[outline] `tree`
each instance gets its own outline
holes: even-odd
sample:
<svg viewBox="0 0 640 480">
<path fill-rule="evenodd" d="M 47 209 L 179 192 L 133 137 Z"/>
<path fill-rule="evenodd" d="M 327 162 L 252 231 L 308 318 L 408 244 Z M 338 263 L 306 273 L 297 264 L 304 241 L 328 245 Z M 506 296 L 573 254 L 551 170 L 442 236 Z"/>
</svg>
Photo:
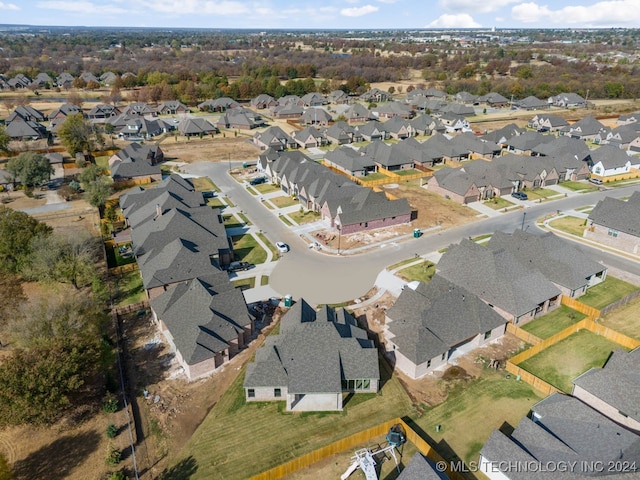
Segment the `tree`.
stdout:
<svg viewBox="0 0 640 480">
<path fill-rule="evenodd" d="M 2 152 L 6 153 L 10 152 L 10 148 L 9 146 L 11 139 L 8 134 L 7 134 L 5 129 L 4 126 L 0 126 L 0 152 Z"/>
<path fill-rule="evenodd" d="M 51 175 L 54 171 L 48 159 L 42 155 L 34 152 L 24 152 L 8 161 L 6 169 L 10 173 L 25 187 L 30 188 L 50 180 Z"/>
<path fill-rule="evenodd" d="M 65 147 L 71 156 L 75 156 L 79 152 L 88 154 L 96 148 L 96 144 L 104 142 L 102 137 L 90 122 L 84 118 L 82 114 L 78 113 L 67 117 L 58 130 L 58 136 Z"/>
<path fill-rule="evenodd" d="M 76 92 L 71 92 L 67 97 L 67 103 L 77 106 L 81 108 L 83 103 L 83 100 L 81 96 Z"/>
<path fill-rule="evenodd" d="M 93 207 L 103 207 L 111 193 L 111 183 L 109 177 L 103 176 L 85 186 L 86 199 Z"/>
<path fill-rule="evenodd" d="M 0 206 L 0 270 L 7 273 L 13 273 L 17 272 L 19 265 L 31 252 L 31 239 L 39 235 L 49 235 L 52 231 L 51 227 L 39 222 L 25 213 L 13 210 L 4 206 Z"/>
</svg>

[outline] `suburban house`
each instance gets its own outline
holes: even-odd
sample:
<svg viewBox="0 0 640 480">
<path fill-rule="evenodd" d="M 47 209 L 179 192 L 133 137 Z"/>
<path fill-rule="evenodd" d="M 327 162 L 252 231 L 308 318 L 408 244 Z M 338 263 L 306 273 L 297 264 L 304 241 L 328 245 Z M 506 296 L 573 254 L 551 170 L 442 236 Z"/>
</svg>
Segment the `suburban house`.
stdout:
<svg viewBox="0 0 640 480">
<path fill-rule="evenodd" d="M 112 105 L 106 104 L 98 104 L 91 108 L 91 109 L 86 115 L 88 119 L 92 120 L 97 121 L 119 116 L 123 112 L 117 107 Z"/>
<path fill-rule="evenodd" d="M 364 156 L 354 149 L 349 147 L 337 148 L 331 151 L 327 151 L 324 157 L 324 164 L 352 176 L 363 177 L 369 173 L 373 173 L 378 169 L 375 163 L 370 156 Z"/>
<path fill-rule="evenodd" d="M 235 288 L 229 280 L 227 272 L 215 271 L 215 272 L 177 284 L 150 301 L 154 321 L 174 352 L 179 363 L 190 381 L 209 375 L 225 364 L 238 353 L 249 341 L 254 331 L 254 322 L 249 313 L 241 291 Z"/>
<path fill-rule="evenodd" d="M 464 168 L 456 169 L 448 167 L 444 167 L 433 174 L 427 182 L 427 189 L 443 196 L 448 199 L 451 199 L 461 204 L 466 204 L 512 192 L 513 190 L 513 184 L 509 181 L 505 179 L 503 187 L 496 186 L 496 182 L 501 177 L 497 177 L 493 181 L 482 177 L 478 178 L 476 176 L 469 173 Z"/>
<path fill-rule="evenodd" d="M 321 108 L 317 108 L 307 108 L 304 112 L 300 117 L 300 123 L 306 125 L 323 126 L 327 126 L 332 120 L 332 116 L 325 109 Z"/>
<path fill-rule="evenodd" d="M 406 286 L 391 308 L 386 311 L 384 336 L 386 355 L 391 358 L 395 367 L 411 378 L 416 379 L 447 364 L 450 360 L 473 349 L 500 338 L 504 334 L 507 321 L 479 298 L 464 288 L 449 281 L 436 274 L 428 284 L 420 282 L 415 289 Z"/>
<path fill-rule="evenodd" d="M 505 107 L 509 105 L 510 101 L 506 98 L 500 94 L 495 92 L 491 92 L 481 96 L 476 99 L 476 102 L 480 104 L 483 103 L 490 107 L 497 108 Z"/>
<path fill-rule="evenodd" d="M 270 148 L 281 151 L 290 148 L 296 148 L 297 144 L 293 138 L 282 130 L 279 126 L 272 126 L 261 132 L 256 133 L 253 137 L 253 143 L 261 149 L 265 149 Z"/>
<path fill-rule="evenodd" d="M 359 96 L 360 100 L 371 103 L 375 103 L 388 102 L 392 96 L 389 93 L 384 91 L 377 88 L 373 88 Z"/>
<path fill-rule="evenodd" d="M 561 128 L 569 126 L 569 123 L 563 118 L 557 115 L 543 114 L 536 114 L 529 122 L 529 126 L 536 129 L 539 132 L 554 132 L 560 130 Z"/>
<path fill-rule="evenodd" d="M 573 298 L 577 298 L 586 293 L 587 289 L 606 280 L 607 268 L 601 264 L 594 261 L 571 243 L 550 232 L 541 235 L 537 235 L 520 230 L 516 230 L 511 234 L 498 231 L 493 234 L 486 247 L 494 251 L 504 250 L 509 252 L 523 265 L 527 265 L 538 270 L 559 289 L 563 295 Z"/>
<path fill-rule="evenodd" d="M 145 103 L 143 102 L 133 102 L 125 107 L 122 111 L 123 114 L 133 116 L 133 115 L 144 116 L 150 116 L 154 117 L 157 116 L 157 111 Z"/>
<path fill-rule="evenodd" d="M 9 115 L 5 120 L 5 122 L 7 125 L 15 121 L 23 121 L 42 122 L 47 119 L 46 115 L 42 112 L 28 105 L 20 105 L 15 108 Z"/>
<path fill-rule="evenodd" d="M 302 107 L 304 106 L 304 103 L 301 98 L 297 95 L 293 94 L 289 94 L 281 97 L 277 100 L 279 106 L 292 105 L 296 105 Z"/>
<path fill-rule="evenodd" d="M 75 79 L 74 76 L 67 72 L 63 72 L 56 78 L 55 85 L 62 88 L 68 89 L 72 87 Z"/>
<path fill-rule="evenodd" d="M 324 137 L 316 128 L 312 127 L 307 127 L 301 130 L 296 130 L 291 133 L 291 136 L 296 143 L 302 148 L 316 148 L 323 145 L 327 143 Z"/>
<path fill-rule="evenodd" d="M 217 124 L 218 128 L 249 130 L 261 127 L 265 125 L 265 123 L 261 116 L 251 110 L 241 107 L 234 107 L 226 109 L 218 120 Z"/>
<path fill-rule="evenodd" d="M 140 140 L 152 138 L 168 131 L 170 127 L 162 119 L 123 115 L 120 119 L 124 121 L 124 124 L 115 130 L 118 137 L 127 140 Z"/>
<path fill-rule="evenodd" d="M 435 133 L 423 143 L 424 147 L 434 160 L 434 163 L 446 163 L 448 161 L 459 161 L 468 160 L 471 152 L 462 144 L 453 140 L 454 137 L 450 137 L 440 133 Z"/>
<path fill-rule="evenodd" d="M 530 155 L 536 147 L 543 143 L 550 143 L 556 138 L 551 135 L 544 135 L 534 131 L 527 131 L 523 133 L 512 137 L 505 142 L 508 151 L 517 154 L 524 155 L 522 154 Z"/>
<path fill-rule="evenodd" d="M 273 97 L 267 94 L 261 94 L 256 97 L 250 100 L 250 106 L 259 109 L 264 109 L 274 107 L 279 103 Z"/>
<path fill-rule="evenodd" d="M 352 105 L 342 114 L 346 120 L 349 124 L 356 123 L 367 122 L 375 117 L 364 105 L 357 103 Z"/>
<path fill-rule="evenodd" d="M 596 137 L 595 142 L 601 144 L 601 145 L 608 144 L 612 145 L 624 150 L 632 150 L 631 146 L 637 147 L 640 143 L 640 124 L 631 124 L 627 125 L 623 125 L 612 129 L 607 128 Z"/>
<path fill-rule="evenodd" d="M 219 98 L 205 101 L 197 105 L 197 106 L 200 111 L 219 112 L 224 112 L 230 109 L 240 107 L 240 104 L 236 101 L 228 97 L 221 97 Z"/>
<path fill-rule="evenodd" d="M 565 108 L 586 108 L 586 100 L 581 96 L 575 93 L 562 93 L 550 98 L 554 106 Z"/>
<path fill-rule="evenodd" d="M 560 134 L 581 139 L 587 141 L 593 141 L 599 133 L 605 130 L 605 126 L 592 116 L 588 116 L 570 125 L 559 129 Z"/>
<path fill-rule="evenodd" d="M 60 120 L 58 119 L 65 120 L 68 116 L 78 114 L 78 113 L 83 114 L 82 109 L 76 105 L 67 103 L 64 103 L 59 107 L 51 113 L 48 116 L 49 121 Z"/>
<path fill-rule="evenodd" d="M 159 146 L 151 144 L 147 145 L 142 145 L 134 143 L 129 145 L 112 156 L 109 160 L 109 168 L 111 176 L 115 182 L 134 180 L 139 180 L 158 181 L 162 179 L 162 174 L 158 163 L 163 160 L 163 153 Z"/>
<path fill-rule="evenodd" d="M 625 427 L 640 435 L 640 404 L 638 400 L 640 396 L 640 374 L 638 368 L 640 364 L 640 347 L 630 352 L 619 350 L 614 351 L 602 368 L 593 368 L 574 379 L 572 395 L 590 406 L 616 423 Z"/>
<path fill-rule="evenodd" d="M 182 135 L 188 137 L 210 135 L 212 135 L 219 132 L 218 128 L 205 118 L 187 118 L 181 120 L 178 124 L 178 132 Z"/>
<path fill-rule="evenodd" d="M 440 471 L 436 464 L 419 452 L 416 452 L 409 462 L 396 478 L 396 480 L 448 480 L 449 478 L 446 474 Z"/>
<path fill-rule="evenodd" d="M 423 114 L 415 117 L 409 121 L 410 124 L 416 135 L 431 135 L 431 133 L 436 131 L 440 133 L 446 131 L 439 119 L 435 119 L 427 114 Z"/>
<path fill-rule="evenodd" d="M 599 242 L 630 253 L 636 254 L 640 253 L 640 192 L 634 192 L 627 201 L 619 200 L 608 196 L 598 202 L 588 217 L 587 226 L 583 234 L 585 238 Z"/>
<path fill-rule="evenodd" d="M 13 140 L 17 140 L 21 141 L 26 140 L 36 140 L 48 138 L 49 134 L 44 126 L 36 121 L 28 120 L 14 120 L 7 124 L 5 128 L 5 133 Z"/>
<path fill-rule="evenodd" d="M 384 123 L 385 128 L 391 138 L 394 138 L 400 140 L 405 139 L 414 135 L 414 132 L 412 127 L 408 120 L 400 116 L 395 116 L 390 119 Z"/>
<path fill-rule="evenodd" d="M 342 90 L 334 90 L 327 95 L 327 99 L 328 99 L 330 103 L 337 104 L 346 104 L 350 103 L 350 99 L 348 95 Z"/>
<path fill-rule="evenodd" d="M 343 121 L 339 121 L 326 128 L 321 130 L 328 143 L 332 143 L 340 145 L 353 143 L 358 138 L 355 133 L 355 129 Z"/>
<path fill-rule="evenodd" d="M 629 155 L 623 150 L 613 145 L 604 145 L 592 151 L 590 155 L 591 159 L 591 170 L 592 174 L 599 177 L 604 180 L 606 177 L 629 173 L 640 168 L 640 158 Z"/>
<path fill-rule="evenodd" d="M 363 140 L 367 141 L 372 142 L 376 140 L 385 140 L 388 138 L 388 134 L 384 125 L 384 124 L 376 120 L 371 120 L 364 124 L 355 127 L 358 134 Z"/>
<path fill-rule="evenodd" d="M 575 138 L 563 136 L 553 137 L 551 141 L 541 143 L 531 148 L 531 155 L 563 157 L 564 156 L 571 157 L 578 161 L 584 163 L 587 167 L 591 157 L 591 151 L 584 141 Z"/>
<path fill-rule="evenodd" d="M 315 107 L 325 105 L 329 103 L 329 100 L 325 96 L 320 93 L 316 92 L 310 92 L 301 97 L 301 101 L 304 107 Z"/>
<path fill-rule="evenodd" d="M 534 110 L 545 109 L 549 108 L 551 104 L 550 102 L 541 100 L 534 96 L 530 96 L 523 99 L 514 102 L 514 106 L 519 109 L 528 110 Z"/>
<path fill-rule="evenodd" d="M 270 112 L 273 117 L 280 119 L 296 119 L 300 118 L 304 111 L 303 107 L 294 103 L 287 103 L 283 104 L 279 104 L 275 106 L 270 108 Z"/>
<path fill-rule="evenodd" d="M 439 110 L 439 114 L 442 115 L 449 113 L 465 117 L 466 116 L 471 116 L 475 115 L 475 111 L 473 107 L 459 103 L 448 103 Z"/>
<path fill-rule="evenodd" d="M 379 168 L 383 168 L 389 171 L 395 171 L 412 169 L 414 165 L 413 159 L 403 153 L 402 149 L 398 149 L 396 145 L 388 145 L 380 140 L 378 140 L 371 143 L 365 147 L 360 149 L 363 155 L 368 156 L 375 164 Z"/>
<path fill-rule="evenodd" d="M 11 89 L 16 89 L 27 88 L 33 80 L 24 74 L 20 73 L 6 81 Z"/>
<path fill-rule="evenodd" d="M 190 109 L 186 105 L 179 101 L 175 100 L 161 102 L 156 109 L 158 114 L 163 115 L 172 115 L 189 113 Z"/>
<path fill-rule="evenodd" d="M 616 121 L 617 125 L 628 125 L 638 123 L 640 120 L 640 112 L 636 112 L 628 114 L 620 115 Z"/>
<path fill-rule="evenodd" d="M 437 266 L 438 273 L 451 282 L 468 290 L 480 298 L 507 320 L 519 326 L 560 306 L 561 291 L 537 269 L 523 263 L 509 250 L 502 249 L 494 250 L 463 238 L 459 244 L 451 245 L 442 257 Z"/>
<path fill-rule="evenodd" d="M 49 88 L 53 85 L 53 81 L 51 77 L 45 72 L 39 72 L 33 80 L 30 85 L 31 88 Z"/>
<path fill-rule="evenodd" d="M 377 349 L 372 340 L 368 339 L 366 331 L 358 327 L 356 320 L 342 308 L 336 309 L 326 306 L 317 311 L 301 299 L 280 319 L 280 334 L 267 337 L 263 346 L 256 351 L 254 362 L 248 364 L 244 383 L 245 401 L 286 401 L 285 411 L 342 411 L 344 394 L 375 393 L 379 390 L 380 375 Z"/>
<path fill-rule="evenodd" d="M 526 132 L 526 130 L 517 126 L 517 125 L 512 123 L 505 126 L 499 129 L 490 132 L 486 132 L 481 138 L 488 141 L 491 141 L 506 148 L 506 144 L 508 140 L 515 136 L 520 135 Z"/>
<path fill-rule="evenodd" d="M 440 121 L 445 128 L 446 132 L 448 133 L 471 132 L 468 122 L 464 116 L 451 112 L 445 112 L 438 117 Z"/>
<path fill-rule="evenodd" d="M 406 119 L 412 118 L 415 114 L 414 110 L 402 103 L 393 101 L 395 102 L 388 102 L 384 103 L 372 108 L 371 110 L 374 115 L 380 118 L 392 118 L 397 116 Z"/>
<path fill-rule="evenodd" d="M 512 432 L 494 431 L 480 451 L 479 468 L 490 480 L 574 480 L 590 478 L 603 478 L 620 480 L 637 478 L 640 464 L 640 436 L 622 427 L 576 398 L 556 393 L 533 405 L 530 416 L 523 418 Z M 614 465 L 618 462 L 629 467 L 611 471 L 605 466 Z M 529 468 L 514 468 L 514 465 L 527 465 Z M 562 469 L 547 467 L 564 465 Z"/>
<path fill-rule="evenodd" d="M 465 148 L 473 158 L 479 157 L 491 159 L 500 155 L 502 151 L 502 147 L 493 142 L 485 140 L 475 136 L 472 132 L 464 132 L 452 138 L 451 142 L 458 144 Z"/>
<path fill-rule="evenodd" d="M 457 93 L 453 96 L 453 101 L 459 103 L 472 105 L 476 103 L 477 103 L 477 101 L 478 95 L 474 95 L 466 91 L 462 91 Z"/>
</svg>

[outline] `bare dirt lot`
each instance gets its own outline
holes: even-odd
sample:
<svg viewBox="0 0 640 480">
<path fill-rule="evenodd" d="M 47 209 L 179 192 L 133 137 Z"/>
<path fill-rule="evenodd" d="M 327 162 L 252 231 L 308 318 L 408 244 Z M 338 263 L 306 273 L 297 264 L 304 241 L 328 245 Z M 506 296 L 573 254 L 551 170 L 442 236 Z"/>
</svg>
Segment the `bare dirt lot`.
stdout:
<svg viewBox="0 0 640 480">
<path fill-rule="evenodd" d="M 232 161 L 245 160 L 249 159 L 254 160 L 258 157 L 260 150 L 252 143 L 250 137 L 241 134 L 238 138 L 224 138 L 219 136 L 213 139 L 194 139 L 190 141 L 185 141 L 181 139 L 175 142 L 172 136 L 159 143 L 167 160 L 177 160 L 183 162 L 190 163 L 200 161 Z"/>
</svg>

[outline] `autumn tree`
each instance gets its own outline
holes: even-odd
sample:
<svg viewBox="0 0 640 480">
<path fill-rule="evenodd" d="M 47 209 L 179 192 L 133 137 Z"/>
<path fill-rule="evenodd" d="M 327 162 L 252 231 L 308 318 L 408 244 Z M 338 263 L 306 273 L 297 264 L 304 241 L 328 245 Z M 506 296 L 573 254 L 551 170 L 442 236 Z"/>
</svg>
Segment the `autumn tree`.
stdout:
<svg viewBox="0 0 640 480">
<path fill-rule="evenodd" d="M 14 158 L 10 159 L 7 165 L 6 170 L 26 188 L 31 188 L 50 180 L 54 170 L 47 158 L 40 154 L 33 152 L 24 152 Z"/>
<path fill-rule="evenodd" d="M 100 132 L 89 121 L 85 119 L 81 113 L 71 115 L 63 122 L 58 131 L 58 136 L 65 147 L 71 156 L 75 156 L 76 153 L 80 152 L 88 154 L 95 149 L 98 144 L 103 144 L 104 140 Z"/>
<path fill-rule="evenodd" d="M 0 125 L 0 152 L 8 153 L 10 150 L 10 143 L 11 139 L 9 135 L 6 133 L 5 127 Z"/>
<path fill-rule="evenodd" d="M 4 206 L 0 206 L 0 271 L 7 273 L 16 273 L 19 266 L 31 252 L 31 239 L 40 235 L 50 235 L 52 228 L 38 221 L 24 212 L 16 211 Z"/>
</svg>

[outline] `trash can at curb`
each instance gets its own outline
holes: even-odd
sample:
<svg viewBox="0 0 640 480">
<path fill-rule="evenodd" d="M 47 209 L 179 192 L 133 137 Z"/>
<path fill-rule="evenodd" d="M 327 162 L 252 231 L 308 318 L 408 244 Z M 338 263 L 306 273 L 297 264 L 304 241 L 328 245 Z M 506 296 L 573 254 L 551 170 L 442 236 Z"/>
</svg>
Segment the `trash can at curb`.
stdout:
<svg viewBox="0 0 640 480">
<path fill-rule="evenodd" d="M 421 230 L 416 228 L 413 232 L 413 237 L 415 238 L 419 238 L 421 235 Z"/>
<path fill-rule="evenodd" d="M 290 295 L 285 295 L 284 300 L 284 306 L 287 307 L 291 307 L 292 305 L 292 296 Z"/>
</svg>

